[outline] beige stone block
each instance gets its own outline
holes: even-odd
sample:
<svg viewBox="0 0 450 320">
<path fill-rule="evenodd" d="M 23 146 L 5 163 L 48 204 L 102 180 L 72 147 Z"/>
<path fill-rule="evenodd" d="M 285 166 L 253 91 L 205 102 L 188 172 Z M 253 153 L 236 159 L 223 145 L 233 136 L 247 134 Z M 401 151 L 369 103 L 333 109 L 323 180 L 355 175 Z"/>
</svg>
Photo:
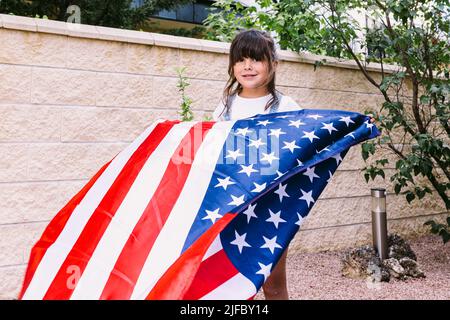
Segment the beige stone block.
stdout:
<svg viewBox="0 0 450 320">
<path fill-rule="evenodd" d="M 153 105 L 155 108 L 174 109 L 179 109 L 182 101 L 182 95 L 177 86 L 179 81 L 178 78 L 170 77 L 156 77 L 156 75 L 153 79 L 153 88 L 154 92 L 153 101 Z M 189 98 L 193 99 L 193 94 L 188 93 L 189 86 L 186 90 L 186 94 Z M 188 80 L 189 83 L 192 83 L 192 80 Z"/>
<path fill-rule="evenodd" d="M 9 65 L 0 65 L 0 98 L 3 103 L 29 103 L 31 99 L 30 95 L 32 86 L 31 77 L 32 73 L 32 69 L 30 67 L 26 67 Z"/>
<path fill-rule="evenodd" d="M 333 175 L 330 182 L 323 191 L 321 195 L 322 198 L 348 197 L 351 196 L 361 196 L 370 195 L 370 188 L 385 188 L 388 193 L 393 193 L 393 184 L 389 179 L 393 172 L 391 169 L 386 169 L 385 172 L 386 179 L 382 179 L 379 175 L 374 180 L 370 180 L 367 184 L 362 172 L 356 171 L 336 171 Z"/>
<path fill-rule="evenodd" d="M 96 92 L 99 90 L 98 78 L 96 73 L 92 72 L 72 70 L 42 68 L 34 67 L 33 73 L 32 102 L 40 104 L 52 104 L 75 105 L 95 105 Z"/>
<path fill-rule="evenodd" d="M 38 144 L 30 146 L 29 157 L 28 180 L 56 180 L 79 179 L 87 179 L 93 176 L 100 168 L 128 145 L 127 143 L 119 143 L 115 144 L 111 143 L 95 143 L 91 144 L 83 143 L 67 143 L 63 144 Z"/>
<path fill-rule="evenodd" d="M 31 51 L 33 42 L 35 38 L 35 33 L 28 32 L 24 31 L 7 29 L 0 29 L 0 42 L 2 45 L 2 50 L 0 50 L 0 63 L 21 64 L 27 64 L 31 61 L 32 57 Z"/>
<path fill-rule="evenodd" d="M 199 39 L 187 37 L 177 36 L 178 39 L 176 40 L 179 45 L 179 48 L 182 49 L 192 50 L 196 50 L 200 52 L 203 50 L 203 45 L 200 41 Z"/>
<path fill-rule="evenodd" d="M 0 300 L 14 300 L 18 299 L 23 282 L 26 270 L 26 265 L 20 265 L 18 266 L 0 267 Z"/>
<path fill-rule="evenodd" d="M 0 144 L 0 153 L 1 157 L 0 166 L 0 182 L 7 182 L 25 180 L 27 176 L 28 150 L 28 146 L 25 144 Z"/>
<path fill-rule="evenodd" d="M 34 18 L 30 18 L 28 17 L 5 14 L 2 16 L 3 28 L 10 29 L 23 30 L 36 32 L 37 28 L 36 23 Z"/>
<path fill-rule="evenodd" d="M 228 55 L 220 54 L 209 52 L 203 52 L 188 50 L 180 50 L 180 55 L 181 65 L 186 67 L 184 75 L 190 78 L 195 78 L 228 81 Z"/>
<path fill-rule="evenodd" d="M 97 78 L 96 93 L 97 106 L 122 107 L 143 107 L 148 108 L 152 106 L 153 82 L 153 78 L 150 76 L 139 76 L 122 74 L 104 73 L 100 73 Z"/>
<path fill-rule="evenodd" d="M 131 43 L 127 43 L 126 48 L 126 64 L 127 72 L 140 74 L 151 75 L 153 71 L 154 62 L 152 53 L 153 51 L 151 46 Z"/>
<path fill-rule="evenodd" d="M 360 143 L 356 145 L 351 147 L 345 156 L 342 162 L 338 168 L 338 170 L 360 170 L 371 165 L 375 165 L 377 160 L 386 159 L 390 162 L 383 167 L 386 169 L 395 169 L 395 162 L 399 159 L 397 155 L 393 152 L 388 149 L 384 144 L 383 147 L 376 150 L 375 154 L 371 155 L 365 162 L 361 153 L 362 147 Z"/>
<path fill-rule="evenodd" d="M 166 47 L 177 48 L 196 49 L 201 50 L 201 45 L 198 39 L 189 38 L 170 35 L 157 33 L 152 33 L 153 39 L 154 37 L 154 42 L 155 46 Z"/>
<path fill-rule="evenodd" d="M 23 254 L 23 263 L 28 263 L 30 256 L 31 250 L 36 243 L 40 238 L 48 224 L 48 222 L 39 222 L 35 223 L 27 223 L 23 224 L 23 231 L 26 236 L 24 235 L 19 247 Z"/>
<path fill-rule="evenodd" d="M 207 40 L 203 39 L 199 39 L 200 42 L 204 51 L 223 53 L 229 54 L 230 44 L 231 43 L 226 43 L 224 42 Z"/>
<path fill-rule="evenodd" d="M 66 48 L 67 64 L 67 68 L 86 70 L 116 72 L 127 72 L 126 62 L 127 56 L 126 43 L 110 41 L 96 40 L 81 38 L 69 38 Z"/>
<path fill-rule="evenodd" d="M 322 228 L 327 227 L 366 223 L 371 223 L 371 196 L 364 196 L 360 197 L 332 198 L 323 199 L 320 197 L 314 205 L 309 214 L 305 219 L 302 225 L 302 230 Z M 445 211 L 445 205 L 438 199 L 436 194 L 428 196 L 419 201 L 414 201 L 408 204 L 404 195 L 395 195 L 395 193 L 389 193 L 386 197 L 386 206 L 387 218 L 391 220 L 395 219 L 421 216 L 443 212 Z"/>
<path fill-rule="evenodd" d="M 4 105 L 0 105 L 0 142 L 54 141 L 59 141 L 60 137 L 61 116 L 61 112 L 59 108 L 55 107 L 24 105 L 19 105 L 8 104 Z"/>
<path fill-rule="evenodd" d="M 281 62 L 277 71 L 277 84 L 280 85 L 329 90 L 338 91 L 344 91 L 364 93 L 379 93 L 375 87 L 369 82 L 364 77 L 360 71 L 356 70 L 339 68 L 327 66 L 318 67 L 315 72 L 313 65 L 309 64 L 288 62 Z"/>
<path fill-rule="evenodd" d="M 148 45 L 154 45 L 154 34 L 148 32 L 142 31 L 129 30 L 114 28 L 109 28 L 100 26 L 96 26 L 97 32 L 98 32 L 97 37 L 99 39 L 111 41 L 123 42 L 139 44 Z"/>
<path fill-rule="evenodd" d="M 66 46 L 66 37 L 42 33 L 33 33 L 24 31 L 5 29 L 0 29 L 0 43 L 2 43 L 2 49 L 0 52 L 0 62 L 15 64 L 50 66 L 59 67 L 64 67 L 66 62 L 65 51 L 60 49 Z"/>
<path fill-rule="evenodd" d="M 31 248 L 45 228 L 46 223 L 33 223 L 29 224 L 22 224 L 0 225 L 0 266 L 8 266 L 26 263 L 28 259 Z"/>
<path fill-rule="evenodd" d="M 66 26 L 66 22 L 53 20 L 45 19 L 35 19 L 35 20 L 37 27 L 37 31 L 40 33 L 47 33 L 54 34 L 67 35 L 68 31 Z"/>
<path fill-rule="evenodd" d="M 87 182 L 87 180 L 81 180 L 79 181 L 34 182 L 12 183 L 4 183 L 0 184 L 0 223 L 6 224 L 11 223 L 47 221 L 51 220 L 59 211 Z"/>
<path fill-rule="evenodd" d="M 400 194 L 398 195 L 392 194 L 388 194 L 386 200 L 386 209 L 387 215 L 389 219 L 395 219 L 411 217 L 416 217 L 426 216 L 432 214 L 437 214 L 446 211 L 444 201 L 438 196 L 437 192 L 433 192 L 433 194 L 428 194 L 423 198 L 419 200 L 417 198 L 410 203 L 408 203 L 405 196 Z"/>
<path fill-rule="evenodd" d="M 177 67 L 181 67 L 182 65 L 180 61 L 180 49 L 176 48 L 153 46 L 151 49 L 151 58 L 153 62 L 152 66 L 153 74 L 156 75 L 178 77 L 176 70 Z"/>
<path fill-rule="evenodd" d="M 294 237 L 289 247 L 289 252 L 293 254 L 301 252 L 314 252 L 340 250 L 346 248 L 355 247 L 363 245 L 370 244 L 372 240 L 371 231 L 371 224 L 358 224 L 356 225 L 334 227 L 318 229 L 302 230 L 301 228 L 299 231 Z"/>
<path fill-rule="evenodd" d="M 302 108 L 309 109 L 325 109 L 342 110 L 362 113 L 363 115 L 367 111 L 379 111 L 384 100 L 382 96 L 373 94 L 369 94 L 330 90 L 299 88 L 290 87 L 283 92 L 293 98 Z"/>
<path fill-rule="evenodd" d="M 66 142 L 75 141 L 108 141 L 112 142 L 121 141 L 132 141 L 158 118 L 171 119 L 179 119 L 176 110 L 147 109 L 139 110 L 140 109 L 106 108 L 67 108 L 63 110 L 61 139 Z"/>
<path fill-rule="evenodd" d="M 444 223 L 446 218 L 450 215 L 450 212 L 447 212 L 439 214 L 430 214 L 425 216 L 410 218 L 406 218 L 395 220 L 388 220 L 388 232 L 398 234 L 406 239 L 413 239 L 427 234 L 431 234 L 429 226 L 425 226 L 424 223 L 429 220 L 434 220 L 439 223 Z M 439 238 L 440 236 L 435 235 Z"/>
<path fill-rule="evenodd" d="M 83 24 L 73 23 L 68 23 L 66 24 L 67 34 L 71 37 L 77 37 L 94 39 L 98 39 L 99 37 L 99 33 L 96 27 L 97 26 Z"/>
<path fill-rule="evenodd" d="M 190 86 L 186 89 L 186 93 L 193 101 L 193 109 L 200 110 L 214 110 L 217 106 L 222 96 L 223 91 L 224 87 L 224 83 L 217 81 L 213 82 L 204 80 L 199 80 L 191 79 L 190 82 Z"/>
<path fill-rule="evenodd" d="M 301 230 L 315 229 L 335 226 L 339 226 L 370 222 L 371 218 L 371 201 L 370 196 L 365 196 L 361 197 L 335 198 L 324 198 L 320 197 L 316 202 L 301 226 Z"/>
</svg>

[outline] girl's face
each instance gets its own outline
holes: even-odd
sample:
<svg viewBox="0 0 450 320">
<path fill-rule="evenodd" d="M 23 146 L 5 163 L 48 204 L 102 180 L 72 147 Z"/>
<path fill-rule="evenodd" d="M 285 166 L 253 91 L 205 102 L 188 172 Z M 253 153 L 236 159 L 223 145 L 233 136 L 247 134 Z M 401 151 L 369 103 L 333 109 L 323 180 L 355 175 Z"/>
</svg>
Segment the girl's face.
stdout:
<svg viewBox="0 0 450 320">
<path fill-rule="evenodd" d="M 269 74 L 268 62 L 265 60 L 258 61 L 254 59 L 250 58 L 243 58 L 239 61 L 237 61 L 233 67 L 233 71 L 237 81 L 242 85 L 243 89 L 247 90 L 262 89 L 267 86 Z"/>
</svg>

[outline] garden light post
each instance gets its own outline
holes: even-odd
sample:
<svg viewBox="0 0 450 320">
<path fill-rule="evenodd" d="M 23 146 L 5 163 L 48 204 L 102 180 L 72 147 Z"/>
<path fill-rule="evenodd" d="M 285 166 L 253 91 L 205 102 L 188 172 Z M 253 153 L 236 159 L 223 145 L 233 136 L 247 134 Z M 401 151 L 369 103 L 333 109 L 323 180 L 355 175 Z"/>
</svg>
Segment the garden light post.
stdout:
<svg viewBox="0 0 450 320">
<path fill-rule="evenodd" d="M 386 190 L 382 188 L 371 188 L 372 226 L 373 246 L 377 251 L 379 256 L 382 260 L 386 259 L 388 255 L 387 234 L 387 228 L 386 205 Z"/>
</svg>

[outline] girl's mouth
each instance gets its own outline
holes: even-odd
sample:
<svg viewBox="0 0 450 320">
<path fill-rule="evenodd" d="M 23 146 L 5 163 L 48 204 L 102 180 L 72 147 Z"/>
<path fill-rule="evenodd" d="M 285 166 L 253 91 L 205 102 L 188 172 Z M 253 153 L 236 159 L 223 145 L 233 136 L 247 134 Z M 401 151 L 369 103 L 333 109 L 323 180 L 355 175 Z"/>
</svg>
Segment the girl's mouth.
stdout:
<svg viewBox="0 0 450 320">
<path fill-rule="evenodd" d="M 256 76 L 257 75 L 243 75 L 244 78 L 252 78 Z"/>
</svg>

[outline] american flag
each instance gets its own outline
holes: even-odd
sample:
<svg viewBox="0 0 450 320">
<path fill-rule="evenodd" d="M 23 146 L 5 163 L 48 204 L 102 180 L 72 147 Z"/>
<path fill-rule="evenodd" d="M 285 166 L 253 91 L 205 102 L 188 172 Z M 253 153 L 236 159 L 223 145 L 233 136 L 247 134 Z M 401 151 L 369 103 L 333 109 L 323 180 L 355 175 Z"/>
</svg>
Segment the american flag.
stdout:
<svg viewBox="0 0 450 320">
<path fill-rule="evenodd" d="M 157 120 L 126 148 L 101 168 L 52 220 L 32 249 L 19 299 L 252 299 L 265 281 L 351 146 L 379 135 L 377 128 L 369 121 L 370 117 L 357 113 L 338 110 L 305 109 L 294 111 L 265 114 L 235 121 L 222 121 L 185 122 L 165 120 Z"/>
</svg>

